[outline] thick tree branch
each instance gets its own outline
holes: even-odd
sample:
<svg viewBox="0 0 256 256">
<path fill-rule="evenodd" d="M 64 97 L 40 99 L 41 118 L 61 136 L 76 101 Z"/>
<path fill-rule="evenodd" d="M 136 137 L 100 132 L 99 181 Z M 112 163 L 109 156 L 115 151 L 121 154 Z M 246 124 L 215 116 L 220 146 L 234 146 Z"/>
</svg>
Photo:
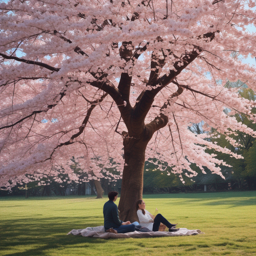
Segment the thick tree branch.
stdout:
<svg viewBox="0 0 256 256">
<path fill-rule="evenodd" d="M 218 99 L 217 100 L 217 95 L 213 96 L 208 94 L 206 94 L 200 91 L 193 89 L 188 85 L 184 85 L 177 83 L 179 82 L 173 81 L 171 82 L 173 83 L 181 88 L 186 89 L 192 92 L 193 93 L 197 93 L 204 96 L 220 102 L 226 105 L 231 109 L 237 112 L 237 113 L 241 113 L 242 114 L 241 112 L 233 107 L 228 105 L 224 102 Z M 248 114 L 246 114 L 244 115 L 248 116 Z"/>
<path fill-rule="evenodd" d="M 90 86 L 91 85 L 102 90 L 110 95 L 115 102 L 117 106 L 126 125 L 128 125 L 130 118 L 131 110 L 132 110 L 131 106 L 127 104 L 128 103 L 124 101 L 122 96 L 118 90 L 111 82 L 107 80 L 108 81 L 96 81 L 90 82 Z"/>
<path fill-rule="evenodd" d="M 86 125 L 89 120 L 89 118 L 94 108 L 100 103 L 101 103 L 108 94 L 106 93 L 104 93 L 99 99 L 91 102 L 91 106 L 88 110 L 86 116 L 83 121 L 81 127 L 80 125 L 79 130 L 76 134 L 72 135 L 72 136 L 69 141 L 71 141 L 78 137 L 80 135 L 81 135 L 84 130 Z"/>
<path fill-rule="evenodd" d="M 93 81 L 88 83 L 93 86 L 102 90 L 110 95 L 116 103 L 118 107 L 124 106 L 125 104 L 121 94 L 120 93 L 114 85 L 109 81 Z"/>
<path fill-rule="evenodd" d="M 214 0 L 212 3 L 212 5 L 217 4 L 219 2 L 224 2 L 226 0 Z"/>
<path fill-rule="evenodd" d="M 152 135 L 158 130 L 166 126 L 168 122 L 168 117 L 162 113 L 161 112 L 159 116 L 158 116 L 152 121 L 148 124 L 146 125 L 146 129 L 149 129 L 151 131 Z"/>
<path fill-rule="evenodd" d="M 2 84 L 0 84 L 0 87 L 3 87 L 10 84 L 20 82 L 18 81 L 27 80 L 31 80 L 46 79 L 50 79 L 46 77 L 18 77 L 17 80 L 8 80 L 6 81 Z"/>
<path fill-rule="evenodd" d="M 37 114 L 41 113 L 46 112 L 56 106 L 62 98 L 66 95 L 66 90 L 68 89 L 63 89 L 63 91 L 58 95 L 59 97 L 59 99 L 53 104 L 48 105 L 46 108 L 47 109 L 34 111 L 32 113 L 26 116 L 11 124 L 0 127 L 0 130 L 8 128 L 13 127 L 18 124 L 21 123 L 31 117 Z"/>
<path fill-rule="evenodd" d="M 132 74 L 133 68 L 137 59 L 139 58 L 142 53 L 146 51 L 147 48 L 149 43 L 142 47 L 139 46 L 139 47 L 135 49 L 134 54 L 133 51 L 134 47 L 131 42 L 123 42 L 121 47 L 120 47 L 119 51 L 121 58 L 126 60 L 126 64 L 124 68 L 124 70 L 128 64 L 128 68 L 125 73 L 124 71 L 121 75 L 120 81 L 118 87 L 119 91 L 121 94 L 123 98 L 127 103 L 129 106 L 130 104 L 130 99 L 129 101 L 130 94 L 130 90 L 132 78 Z"/>
<path fill-rule="evenodd" d="M 120 94 L 115 87 L 110 81 L 106 81 L 108 82 L 92 82 L 91 85 L 100 89 L 110 94 L 110 95 L 114 100 L 118 106 L 120 110 L 121 112 L 121 110 L 125 104 Z M 0 53 L 0 57 L 1 56 L 5 59 L 11 59 L 28 64 L 31 64 L 43 67 L 48 69 L 52 71 L 58 72 L 61 68 L 56 68 L 49 65 L 45 63 L 34 61 L 24 59 L 13 56 L 8 56 L 4 54 Z M 47 106 L 47 109 L 43 110 L 34 111 L 29 115 L 23 118 L 12 124 L 1 127 L 0 126 L 0 130 L 6 128 L 8 128 L 14 126 L 19 123 L 20 123 L 34 115 L 42 112 L 46 112 L 50 109 L 57 105 L 57 103 L 52 105 Z M 90 73 L 96 78 L 100 80 L 105 78 L 108 75 L 104 73 Z M 54 35 L 58 36 L 58 37 L 66 42 L 71 43 L 73 42 L 67 38 L 63 36 L 55 30 L 54 31 Z M 82 51 L 80 47 L 76 46 L 74 49 L 75 52 L 82 55 L 88 55 L 83 51 Z M 63 90 L 65 91 L 60 93 L 60 100 L 62 99 L 65 94 L 66 90 Z"/>
<path fill-rule="evenodd" d="M 143 117 L 141 118 L 145 118 L 154 100 L 154 98 L 159 91 L 165 87 L 175 79 L 184 69 L 198 57 L 203 50 L 202 48 L 198 46 L 194 46 L 194 48 L 191 52 L 187 52 L 182 56 L 181 56 L 179 60 L 174 63 L 174 68 L 168 72 L 170 74 L 166 74 L 156 80 L 154 84 L 150 84 L 152 89 L 150 90 L 145 90 L 140 96 L 136 105 L 135 106 L 135 114 L 138 118 Z M 207 42 L 211 42 L 214 38 L 216 32 L 210 32 L 198 37 L 197 36 L 198 40 L 207 40 Z"/>
<path fill-rule="evenodd" d="M 28 60 L 21 58 L 20 58 L 13 56 L 9 56 L 2 53 L 0 53 L 0 57 L 1 56 L 5 59 L 10 59 L 15 60 L 19 62 L 23 62 L 27 64 L 31 64 L 43 67 L 49 70 L 57 72 L 61 69 L 60 68 L 56 68 L 49 65 L 45 63 L 34 61 Z"/>
<path fill-rule="evenodd" d="M 134 63 L 132 63 L 132 59 L 134 47 L 131 41 L 128 42 L 124 41 L 123 43 L 122 41 L 122 45 L 119 49 L 119 53 L 122 60 L 123 58 L 126 62 L 126 64 L 128 63 L 132 65 L 132 66 L 127 68 L 129 69 L 127 70 L 121 74 L 120 81 L 118 87 L 118 89 L 123 98 L 127 103 L 129 106 L 130 104 L 129 98 L 130 96 L 130 89 L 132 78 L 132 70 Z"/>
<path fill-rule="evenodd" d="M 87 113 L 81 125 L 78 129 L 78 132 L 72 135 L 70 139 L 65 142 L 61 143 L 53 149 L 53 150 L 49 158 L 45 159 L 45 161 L 51 159 L 54 153 L 57 149 L 74 143 L 74 139 L 78 138 L 83 132 L 86 126 L 89 121 L 89 119 L 94 108 L 100 103 L 101 103 L 108 94 L 106 93 L 104 93 L 100 98 L 92 102 L 91 101 L 91 105 L 87 112 Z"/>
<path fill-rule="evenodd" d="M 127 92 L 123 92 L 123 94 L 120 94 L 114 85 L 108 80 L 106 80 L 107 74 L 103 72 L 102 72 L 99 67 L 98 72 L 90 72 L 90 73 L 93 77 L 97 79 L 97 81 L 90 82 L 91 85 L 102 90 L 110 95 L 116 103 L 119 108 L 120 112 L 124 105 L 128 103 L 129 101 L 129 95 L 127 98 Z M 129 49 L 129 42 L 125 43 L 124 41 L 123 45 L 123 49 L 121 46 L 120 54 L 124 59 L 129 58 L 129 55 L 133 53 Z M 129 74 L 122 73 L 124 74 L 120 81 L 121 85 L 121 87 L 125 87 L 126 84 L 131 82 L 131 78 L 127 75 Z M 58 36 L 61 39 L 71 44 L 72 42 L 71 40 L 65 37 L 55 30 L 54 31 L 54 35 Z M 76 46 L 74 50 L 77 54 L 84 55 L 88 56 L 87 55 L 80 47 Z M 123 102 L 126 101 L 126 103 Z"/>
<path fill-rule="evenodd" d="M 97 81 L 89 82 L 91 85 L 102 90 L 110 95 L 113 99 L 117 105 L 124 121 L 127 124 L 130 114 L 131 107 L 129 101 L 129 86 L 126 86 L 126 85 L 131 83 L 131 78 L 126 76 L 129 74 L 122 73 L 124 74 L 120 81 L 121 85 L 119 86 L 126 89 L 124 89 L 121 94 L 117 89 L 110 81 L 106 79 L 107 75 L 106 73 L 102 72 L 99 67 L 98 72 L 90 72 L 90 73 L 93 77 L 97 79 Z M 71 44 L 72 42 L 71 40 L 65 37 L 59 33 L 55 30 L 53 34 L 57 36 L 61 39 Z M 84 55 L 88 56 L 87 55 L 80 47 L 76 46 L 74 50 L 77 54 Z M 140 50 L 141 52 L 146 50 L 145 46 L 144 48 L 138 49 L 136 50 L 134 55 L 133 58 L 137 58 L 141 55 L 139 55 Z M 129 50 L 124 48 L 121 54 L 125 58 L 127 57 L 125 56 L 130 54 Z"/>
<path fill-rule="evenodd" d="M 183 88 L 182 87 L 178 87 L 178 90 L 170 96 L 166 102 L 163 105 L 160 110 L 161 113 L 152 121 L 148 124 L 146 125 L 146 129 L 149 129 L 152 133 L 152 134 L 158 130 L 166 126 L 168 122 L 168 116 L 167 116 L 162 112 L 169 106 L 171 106 L 171 102 L 173 101 L 173 98 L 178 97 L 183 92 Z"/>
<path fill-rule="evenodd" d="M 53 33 L 55 35 L 66 42 L 69 42 L 67 43 L 72 44 L 72 41 L 69 39 L 65 37 L 57 31 L 55 29 Z M 75 52 L 81 55 L 86 55 L 88 58 L 88 55 L 78 46 L 77 45 L 74 49 Z"/>
<path fill-rule="evenodd" d="M 119 91 L 122 96 L 122 99 L 123 97 L 124 101 L 126 101 L 129 106 L 130 104 L 130 90 L 132 78 L 132 76 L 127 73 L 122 73 L 120 79 L 120 81 L 118 87 Z"/>
<path fill-rule="evenodd" d="M 163 50 L 163 49 L 155 51 L 152 52 L 151 61 L 151 71 L 148 82 L 147 83 L 148 86 L 154 86 L 156 82 L 159 77 L 161 70 L 165 64 L 166 62 L 166 57 L 167 57 Z M 159 42 L 163 42 L 163 39 L 159 36 L 158 36 L 155 41 Z M 170 51 L 168 49 L 168 51 L 170 55 Z"/>
</svg>

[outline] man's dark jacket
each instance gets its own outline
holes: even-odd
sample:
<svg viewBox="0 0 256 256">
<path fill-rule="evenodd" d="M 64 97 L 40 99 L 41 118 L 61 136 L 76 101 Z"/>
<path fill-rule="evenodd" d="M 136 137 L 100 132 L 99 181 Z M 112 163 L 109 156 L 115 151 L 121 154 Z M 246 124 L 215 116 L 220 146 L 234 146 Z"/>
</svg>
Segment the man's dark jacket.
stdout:
<svg viewBox="0 0 256 256">
<path fill-rule="evenodd" d="M 110 200 L 104 204 L 103 210 L 104 220 L 104 224 L 105 230 L 109 229 L 110 228 L 118 228 L 122 223 L 122 222 L 119 218 L 118 209 L 116 205 L 113 201 Z"/>
</svg>

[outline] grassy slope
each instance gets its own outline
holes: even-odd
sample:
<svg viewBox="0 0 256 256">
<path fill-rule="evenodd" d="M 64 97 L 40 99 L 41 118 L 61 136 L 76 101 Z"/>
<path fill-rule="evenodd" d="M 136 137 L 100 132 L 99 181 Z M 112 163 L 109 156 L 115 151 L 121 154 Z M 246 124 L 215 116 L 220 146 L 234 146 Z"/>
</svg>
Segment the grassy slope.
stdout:
<svg viewBox="0 0 256 256">
<path fill-rule="evenodd" d="M 202 194 L 180 194 L 148 195 L 144 197 L 147 209 L 153 213 L 156 208 L 173 223 L 179 223 L 179 227 L 186 227 L 190 229 L 199 229 L 205 233 L 197 236 L 160 238 L 104 240 L 65 235 L 72 229 L 78 229 L 90 226 L 103 225 L 102 207 L 107 198 L 99 199 L 80 197 L 34 198 L 25 199 L 21 198 L 0 198 L 0 255 L 109 255 L 184 255 L 256 255 L 256 192 L 249 192 L 210 193 Z"/>
</svg>

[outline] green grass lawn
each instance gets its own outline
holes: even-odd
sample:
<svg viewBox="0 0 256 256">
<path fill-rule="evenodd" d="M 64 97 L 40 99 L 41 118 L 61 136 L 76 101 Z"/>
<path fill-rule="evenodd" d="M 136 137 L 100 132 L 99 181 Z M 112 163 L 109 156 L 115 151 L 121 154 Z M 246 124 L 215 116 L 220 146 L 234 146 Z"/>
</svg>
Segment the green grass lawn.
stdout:
<svg viewBox="0 0 256 256">
<path fill-rule="evenodd" d="M 204 255 L 256 255 L 256 191 L 251 192 L 240 192 L 184 194 L 145 195 L 146 209 L 153 213 L 156 208 L 173 223 L 179 223 L 178 227 L 185 227 L 189 229 L 200 229 L 204 234 L 195 236 L 140 239 L 136 238 L 109 240 L 79 237 L 66 235 L 70 230 L 103 225 L 102 207 L 107 198 L 99 199 L 84 197 L 25 198 L 14 198 L 8 197 L 0 198 L 0 255 L 103 255 Z"/>
</svg>

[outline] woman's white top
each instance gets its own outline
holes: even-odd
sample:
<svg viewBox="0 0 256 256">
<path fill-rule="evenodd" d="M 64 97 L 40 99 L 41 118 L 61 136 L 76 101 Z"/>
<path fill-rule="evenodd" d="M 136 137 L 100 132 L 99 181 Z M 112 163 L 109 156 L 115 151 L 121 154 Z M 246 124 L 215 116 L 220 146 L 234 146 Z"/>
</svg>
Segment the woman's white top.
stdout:
<svg viewBox="0 0 256 256">
<path fill-rule="evenodd" d="M 139 221 L 140 225 L 143 227 L 145 227 L 149 229 L 149 230 L 153 230 L 153 220 L 148 211 L 146 209 L 145 212 L 145 216 L 142 211 L 143 210 L 138 209 L 140 210 L 137 210 L 137 214 Z"/>
</svg>

